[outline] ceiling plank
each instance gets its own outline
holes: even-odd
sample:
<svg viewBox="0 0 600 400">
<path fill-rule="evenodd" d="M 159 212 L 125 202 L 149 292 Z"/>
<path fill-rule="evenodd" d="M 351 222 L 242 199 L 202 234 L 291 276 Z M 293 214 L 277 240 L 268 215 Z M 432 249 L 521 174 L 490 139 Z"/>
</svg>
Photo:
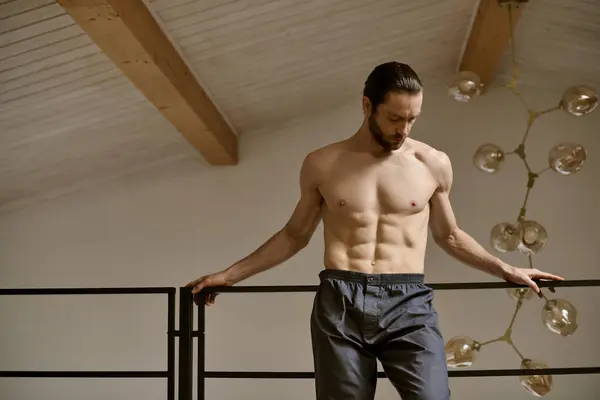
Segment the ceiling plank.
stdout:
<svg viewBox="0 0 600 400">
<path fill-rule="evenodd" d="M 238 163 L 238 143 L 236 135 L 196 79 L 186 64 L 145 5 L 142 0 L 56 0 L 65 10 L 116 65 L 162 114 L 167 118 L 195 149 L 199 151 L 211 165 L 233 165 Z"/>
<path fill-rule="evenodd" d="M 508 7 L 500 5 L 501 2 L 507 3 L 507 1 L 497 0 L 481 0 L 478 7 L 476 14 L 459 67 L 460 71 L 471 71 L 478 74 L 484 87 L 489 86 L 492 82 L 502 58 L 510 44 L 510 30 Z M 518 21 L 527 0 L 521 2 L 513 1 L 512 13 L 512 23 L 514 27 Z"/>
</svg>

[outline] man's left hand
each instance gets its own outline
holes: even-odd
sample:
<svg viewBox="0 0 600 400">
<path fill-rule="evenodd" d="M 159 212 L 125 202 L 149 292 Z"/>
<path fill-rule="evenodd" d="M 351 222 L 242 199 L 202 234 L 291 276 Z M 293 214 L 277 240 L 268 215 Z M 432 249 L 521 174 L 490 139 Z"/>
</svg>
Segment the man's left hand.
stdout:
<svg viewBox="0 0 600 400">
<path fill-rule="evenodd" d="M 503 276 L 505 281 L 528 286 L 539 296 L 541 296 L 541 291 L 537 284 L 532 279 L 561 281 L 565 278 L 553 274 L 529 268 L 518 268 L 509 266 Z"/>
</svg>

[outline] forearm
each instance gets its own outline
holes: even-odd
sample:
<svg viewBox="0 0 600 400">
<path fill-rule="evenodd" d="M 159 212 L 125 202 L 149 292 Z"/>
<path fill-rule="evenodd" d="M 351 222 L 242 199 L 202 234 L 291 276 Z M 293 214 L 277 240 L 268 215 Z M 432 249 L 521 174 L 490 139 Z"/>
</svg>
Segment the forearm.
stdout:
<svg viewBox="0 0 600 400">
<path fill-rule="evenodd" d="M 294 238 L 284 228 L 273 236 L 251 254 L 235 263 L 230 267 L 225 270 L 228 280 L 233 284 L 237 283 L 254 275 L 276 266 L 287 260 L 300 251 L 306 244 Z"/>
<path fill-rule="evenodd" d="M 436 240 L 439 246 L 450 255 L 460 261 L 470 266 L 500 278 L 505 278 L 509 266 L 501 260 L 488 252 L 474 239 L 465 232 L 457 228 L 453 233 L 446 238 Z"/>
</svg>

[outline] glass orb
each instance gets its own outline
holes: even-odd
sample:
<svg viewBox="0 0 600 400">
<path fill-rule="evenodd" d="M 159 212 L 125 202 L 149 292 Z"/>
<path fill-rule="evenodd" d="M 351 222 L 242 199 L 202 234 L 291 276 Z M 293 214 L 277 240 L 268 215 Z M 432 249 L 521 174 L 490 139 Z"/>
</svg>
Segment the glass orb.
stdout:
<svg viewBox="0 0 600 400">
<path fill-rule="evenodd" d="M 546 302 L 542 310 L 542 320 L 546 326 L 551 332 L 564 336 L 572 335 L 578 329 L 577 320 L 577 310 L 571 303 L 563 299 L 554 299 Z"/>
<path fill-rule="evenodd" d="M 493 227 L 490 233 L 490 242 L 492 247 L 496 250 L 503 253 L 511 252 L 517 250 L 521 241 L 521 231 L 519 226 L 504 222 L 498 224 Z"/>
<path fill-rule="evenodd" d="M 596 109 L 599 102 L 598 95 L 594 89 L 588 86 L 581 85 L 575 86 L 569 88 L 564 92 L 560 102 L 560 107 L 569 114 L 577 117 L 587 115 Z"/>
<path fill-rule="evenodd" d="M 446 343 L 445 348 L 446 359 L 448 367 L 456 368 L 469 367 L 473 364 L 476 356 L 476 352 L 481 349 L 480 343 L 467 336 L 457 336 L 452 338 Z"/>
<path fill-rule="evenodd" d="M 546 244 L 548 237 L 546 229 L 536 221 L 527 220 L 520 223 L 521 239 L 518 246 L 519 251 L 525 254 L 529 254 L 534 255 L 540 252 Z"/>
<path fill-rule="evenodd" d="M 553 380 L 551 375 L 524 375 L 519 377 L 522 388 L 529 393 L 536 397 L 541 397 L 547 394 L 552 390 L 553 384 Z M 521 364 L 521 369 L 544 369 L 549 367 L 546 364 L 540 361 L 528 359 L 524 359 Z"/>
<path fill-rule="evenodd" d="M 579 171 L 585 162 L 587 157 L 587 151 L 582 145 L 574 143 L 559 143 L 550 150 L 548 158 L 549 166 L 556 172 L 563 175 L 570 175 Z"/>
<path fill-rule="evenodd" d="M 481 171 L 489 173 L 493 173 L 497 172 L 505 159 L 505 154 L 503 150 L 498 146 L 493 144 L 484 144 L 478 147 L 475 152 L 473 158 L 473 162 L 476 167 Z"/>
<path fill-rule="evenodd" d="M 532 298 L 534 294 L 533 290 L 529 288 L 519 287 L 521 288 L 510 288 L 506 290 L 509 296 L 516 301 L 517 301 L 522 298 L 524 300 L 528 300 Z"/>
<path fill-rule="evenodd" d="M 448 90 L 448 94 L 458 102 L 467 102 L 481 93 L 481 88 L 482 86 L 480 77 L 475 73 L 471 71 L 461 71 L 453 80 L 450 84 Z"/>
</svg>

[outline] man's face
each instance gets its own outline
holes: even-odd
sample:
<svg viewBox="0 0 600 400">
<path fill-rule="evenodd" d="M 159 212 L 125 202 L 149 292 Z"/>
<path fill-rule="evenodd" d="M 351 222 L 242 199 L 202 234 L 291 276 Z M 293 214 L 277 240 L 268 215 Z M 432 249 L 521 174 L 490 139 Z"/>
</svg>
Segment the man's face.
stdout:
<svg viewBox="0 0 600 400">
<path fill-rule="evenodd" d="M 379 105 L 376 110 L 372 110 L 369 100 L 365 98 L 365 107 L 368 117 L 368 126 L 373 137 L 382 148 L 386 151 L 391 151 L 399 149 L 410 132 L 415 121 L 421 112 L 421 108 L 423 97 L 423 93 L 414 94 L 390 92 L 386 97 L 385 102 Z"/>
</svg>

